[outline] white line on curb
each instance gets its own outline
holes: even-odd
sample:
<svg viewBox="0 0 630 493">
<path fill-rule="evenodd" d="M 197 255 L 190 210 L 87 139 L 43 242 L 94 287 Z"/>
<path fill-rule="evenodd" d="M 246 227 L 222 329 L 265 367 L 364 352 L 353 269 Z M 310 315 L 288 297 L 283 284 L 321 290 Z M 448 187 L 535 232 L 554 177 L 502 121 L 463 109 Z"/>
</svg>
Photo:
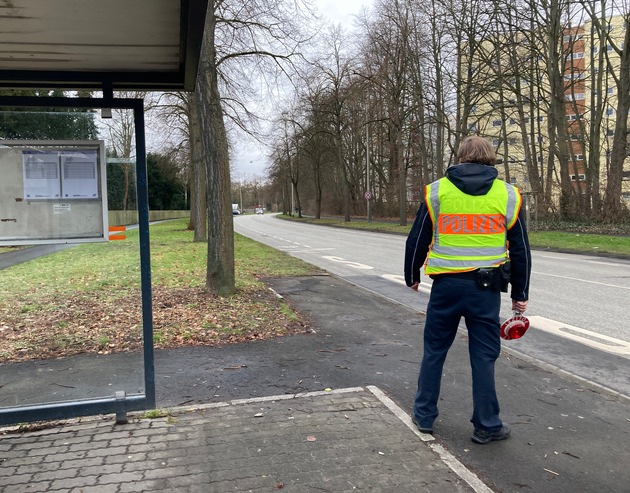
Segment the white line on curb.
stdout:
<svg viewBox="0 0 630 493">
<path fill-rule="evenodd" d="M 436 443 L 426 443 L 440 458 L 444 463 L 460 477 L 477 493 L 494 493 L 480 479 L 454 456 L 442 446 Z M 411 429 L 425 442 L 435 442 L 434 436 L 420 433 L 412 422 L 410 416 L 405 412 L 376 386 L 367 386 L 366 388 L 372 393 L 389 409 Z"/>
</svg>

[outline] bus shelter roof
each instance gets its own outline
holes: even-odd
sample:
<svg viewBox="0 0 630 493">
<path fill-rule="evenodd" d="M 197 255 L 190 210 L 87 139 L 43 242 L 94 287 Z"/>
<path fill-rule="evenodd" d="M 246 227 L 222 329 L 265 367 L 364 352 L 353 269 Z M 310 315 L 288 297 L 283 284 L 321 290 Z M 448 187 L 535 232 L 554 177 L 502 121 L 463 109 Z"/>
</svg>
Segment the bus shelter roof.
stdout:
<svg viewBox="0 0 630 493">
<path fill-rule="evenodd" d="M 49 88 L 99 90 L 194 90 L 200 54 L 208 0 L 0 0 L 0 88 Z"/>
</svg>

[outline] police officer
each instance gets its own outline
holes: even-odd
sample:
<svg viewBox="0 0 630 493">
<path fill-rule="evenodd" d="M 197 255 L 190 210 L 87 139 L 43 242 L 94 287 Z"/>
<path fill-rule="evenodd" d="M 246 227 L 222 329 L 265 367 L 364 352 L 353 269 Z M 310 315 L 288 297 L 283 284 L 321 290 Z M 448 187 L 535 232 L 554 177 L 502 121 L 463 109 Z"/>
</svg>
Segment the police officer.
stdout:
<svg viewBox="0 0 630 493">
<path fill-rule="evenodd" d="M 425 264 L 425 272 L 433 281 L 424 330 L 424 348 L 412 418 L 420 432 L 431 433 L 437 416 L 442 372 L 447 353 L 455 338 L 460 320 L 463 316 L 468 332 L 473 391 L 472 441 L 481 444 L 509 438 L 511 428 L 499 418 L 499 405 L 495 388 L 494 365 L 500 353 L 500 290 L 507 290 L 506 278 L 510 269 L 512 308 L 522 313 L 527 307 L 531 262 L 531 256 L 519 191 L 513 186 L 497 178 L 496 157 L 491 144 L 483 138 L 473 136 L 463 139 L 458 152 L 458 164 L 449 168 L 444 177 L 425 187 L 425 201 L 420 208 L 406 242 L 405 265 L 405 283 L 414 290 L 419 289 L 421 265 Z"/>
</svg>

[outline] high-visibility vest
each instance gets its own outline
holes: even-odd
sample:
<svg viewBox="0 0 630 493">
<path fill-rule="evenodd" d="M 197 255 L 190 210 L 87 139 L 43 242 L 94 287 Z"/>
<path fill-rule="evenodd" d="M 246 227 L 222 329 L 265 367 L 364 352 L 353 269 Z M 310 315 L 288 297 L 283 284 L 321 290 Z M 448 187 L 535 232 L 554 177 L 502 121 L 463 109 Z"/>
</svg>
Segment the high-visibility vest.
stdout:
<svg viewBox="0 0 630 493">
<path fill-rule="evenodd" d="M 433 223 L 433 238 L 425 266 L 426 275 L 464 272 L 486 267 L 496 267 L 506 262 L 508 257 L 506 233 L 516 222 L 521 207 L 522 199 L 517 188 L 501 180 L 495 179 L 489 192 L 485 195 L 477 196 L 469 195 L 461 191 L 446 177 L 425 186 L 425 196 L 426 204 Z"/>
</svg>

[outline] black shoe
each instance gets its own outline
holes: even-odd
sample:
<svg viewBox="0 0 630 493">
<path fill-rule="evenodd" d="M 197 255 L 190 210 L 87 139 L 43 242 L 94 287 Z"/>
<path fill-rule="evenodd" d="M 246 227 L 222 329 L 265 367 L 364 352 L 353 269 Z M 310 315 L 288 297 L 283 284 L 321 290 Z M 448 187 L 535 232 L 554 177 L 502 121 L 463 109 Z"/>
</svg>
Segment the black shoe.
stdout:
<svg viewBox="0 0 630 493">
<path fill-rule="evenodd" d="M 417 421 L 416 417 L 414 416 L 412 416 L 412 421 L 416 426 L 421 433 L 423 433 L 433 435 L 433 428 L 425 427 L 421 427 Z"/>
<path fill-rule="evenodd" d="M 494 431 L 490 431 L 479 428 L 475 429 L 473 434 L 471 438 L 474 443 L 481 444 L 486 444 L 493 441 L 497 441 L 504 440 L 510 437 L 511 429 L 507 424 L 503 424 L 499 430 Z"/>
</svg>

